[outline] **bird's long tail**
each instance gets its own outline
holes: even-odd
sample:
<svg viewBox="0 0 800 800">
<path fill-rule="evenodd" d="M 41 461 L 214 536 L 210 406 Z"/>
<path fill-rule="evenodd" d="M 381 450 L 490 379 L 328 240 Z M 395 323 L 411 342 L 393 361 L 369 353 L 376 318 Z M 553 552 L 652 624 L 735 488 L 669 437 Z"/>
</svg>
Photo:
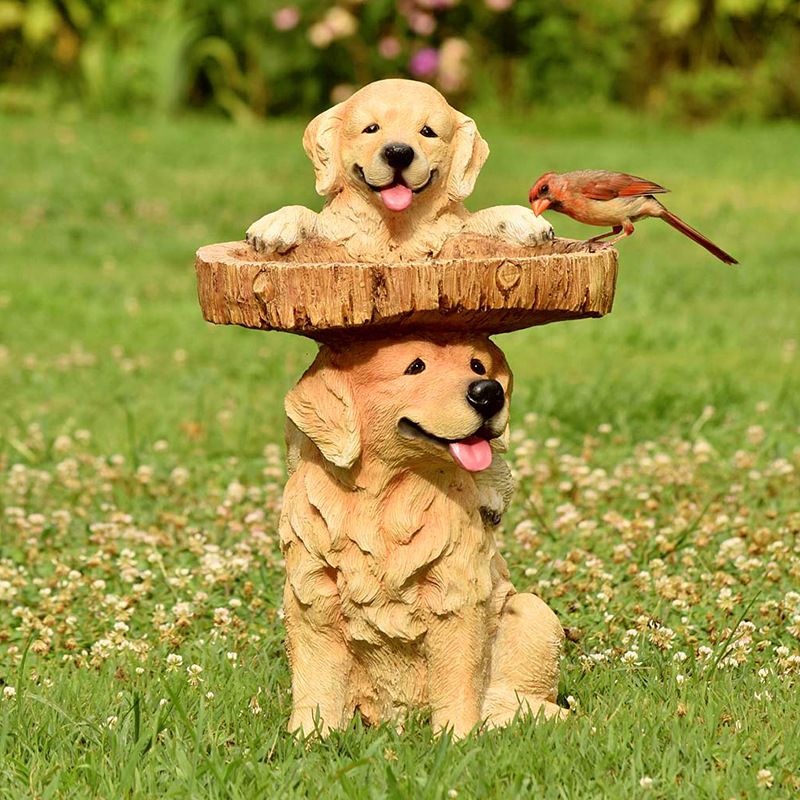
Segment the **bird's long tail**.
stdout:
<svg viewBox="0 0 800 800">
<path fill-rule="evenodd" d="M 677 230 L 704 248 L 716 257 L 727 264 L 738 264 L 737 260 L 712 242 L 702 234 L 671 212 L 662 206 L 663 210 L 661 218 Z"/>
</svg>

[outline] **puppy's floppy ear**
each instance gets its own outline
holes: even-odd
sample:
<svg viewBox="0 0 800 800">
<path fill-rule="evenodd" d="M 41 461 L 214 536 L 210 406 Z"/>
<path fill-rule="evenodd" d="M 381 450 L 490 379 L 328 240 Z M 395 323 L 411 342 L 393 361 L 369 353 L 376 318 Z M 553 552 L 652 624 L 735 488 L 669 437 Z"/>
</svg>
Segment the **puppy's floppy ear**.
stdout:
<svg viewBox="0 0 800 800">
<path fill-rule="evenodd" d="M 324 363 L 315 362 L 285 398 L 285 410 L 291 422 L 317 446 L 325 459 L 337 466 L 345 469 L 351 467 L 359 457 L 361 448 L 357 415 L 350 381 L 345 373 Z"/>
<path fill-rule="evenodd" d="M 322 196 L 327 196 L 337 193 L 341 188 L 340 168 L 337 157 L 339 133 L 342 120 L 343 105 L 341 103 L 315 117 L 308 125 L 305 130 L 303 140 L 304 150 L 313 163 L 315 172 L 317 193 Z"/>
<path fill-rule="evenodd" d="M 456 119 L 456 131 L 452 143 L 452 154 L 448 186 L 448 192 L 452 201 L 462 201 L 471 194 L 479 173 L 489 154 L 489 149 L 487 144 L 480 135 L 474 120 L 459 112 L 454 112 Z"/>
</svg>

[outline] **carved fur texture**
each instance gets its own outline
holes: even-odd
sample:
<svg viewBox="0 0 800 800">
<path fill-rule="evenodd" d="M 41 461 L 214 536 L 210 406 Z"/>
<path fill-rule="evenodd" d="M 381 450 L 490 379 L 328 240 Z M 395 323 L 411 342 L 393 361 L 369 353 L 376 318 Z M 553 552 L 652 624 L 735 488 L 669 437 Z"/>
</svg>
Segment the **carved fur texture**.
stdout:
<svg viewBox="0 0 800 800">
<path fill-rule="evenodd" d="M 506 447 L 512 377 L 502 352 L 484 336 L 460 336 L 364 342 L 338 348 L 322 347 L 315 361 L 286 399 L 289 478 L 285 491 L 280 531 L 287 571 L 284 606 L 293 695 L 290 730 L 308 734 L 344 727 L 357 710 L 369 724 L 391 719 L 399 726 L 410 708 L 429 708 L 434 727 L 463 737 L 479 724 L 504 725 L 520 714 L 561 715 L 555 703 L 563 632 L 555 614 L 536 595 L 516 594 L 492 534 L 514 487 L 501 453 Z M 480 471 L 469 471 L 455 459 L 451 442 L 490 441 L 491 465 Z M 495 382 L 503 389 L 488 411 L 468 399 L 476 381 Z"/>
<path fill-rule="evenodd" d="M 551 225 L 524 206 L 497 206 L 469 214 L 461 202 L 471 193 L 489 150 L 472 119 L 452 108 L 438 91 L 423 82 L 393 79 L 371 83 L 346 100 L 313 119 L 304 134 L 304 149 L 314 165 L 317 192 L 327 200 L 319 215 L 301 206 L 287 206 L 252 223 L 246 237 L 256 248 L 267 253 L 284 254 L 306 240 L 319 239 L 342 244 L 349 258 L 362 261 L 415 260 L 436 256 L 447 239 L 459 233 L 477 233 L 519 246 L 532 246 L 554 237 Z M 404 196 L 409 204 L 401 209 L 386 206 L 392 189 Z"/>
</svg>

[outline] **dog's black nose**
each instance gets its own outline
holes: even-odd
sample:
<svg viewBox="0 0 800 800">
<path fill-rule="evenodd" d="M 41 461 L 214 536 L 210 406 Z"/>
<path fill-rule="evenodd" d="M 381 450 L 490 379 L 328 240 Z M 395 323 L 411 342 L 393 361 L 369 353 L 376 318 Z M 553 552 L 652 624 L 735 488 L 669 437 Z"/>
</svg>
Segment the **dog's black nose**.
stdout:
<svg viewBox="0 0 800 800">
<path fill-rule="evenodd" d="M 383 146 L 382 154 L 388 165 L 396 169 L 403 169 L 409 165 L 413 160 L 415 154 L 413 148 L 407 144 L 401 143 L 390 143 Z"/>
<path fill-rule="evenodd" d="M 501 384 L 494 380 L 480 380 L 470 383 L 467 392 L 467 399 L 470 404 L 484 419 L 488 419 L 496 414 L 503 408 L 505 401 L 505 395 Z"/>
</svg>

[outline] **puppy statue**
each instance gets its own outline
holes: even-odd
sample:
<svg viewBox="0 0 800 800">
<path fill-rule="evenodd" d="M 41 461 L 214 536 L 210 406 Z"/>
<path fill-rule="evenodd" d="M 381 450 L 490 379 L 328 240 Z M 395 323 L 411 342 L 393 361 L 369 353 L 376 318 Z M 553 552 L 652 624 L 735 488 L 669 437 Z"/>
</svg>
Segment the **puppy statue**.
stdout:
<svg viewBox="0 0 800 800">
<path fill-rule="evenodd" d="M 477 234 L 518 246 L 533 246 L 554 237 L 551 225 L 524 206 L 497 206 L 470 214 L 461 202 L 471 193 L 489 151 L 473 120 L 449 106 L 444 97 L 427 83 L 393 79 L 371 83 L 343 102 L 314 118 L 305 130 L 304 149 L 314 165 L 317 192 L 325 198 L 325 206 L 319 214 L 301 206 L 288 206 L 262 217 L 247 229 L 247 239 L 255 248 L 266 253 L 285 254 L 308 239 L 341 244 L 349 260 L 380 262 L 424 259 L 436 256 L 447 239 L 459 234 Z"/>
<path fill-rule="evenodd" d="M 535 594 L 515 593 L 504 559 L 497 550 L 492 530 L 509 501 L 513 480 L 500 454 L 506 447 L 512 377 L 502 352 L 487 337 L 460 333 L 326 346 L 286 399 L 289 475 L 279 529 L 287 570 L 284 604 L 293 698 L 290 729 L 305 735 L 345 727 L 357 709 L 367 722 L 391 721 L 400 726 L 409 708 L 429 709 L 435 729 L 461 738 L 480 725 L 501 726 L 524 714 L 562 715 L 556 699 L 563 632 L 555 614 Z M 377 117 L 369 107 L 348 126 L 350 131 Z M 444 115 L 425 118 L 449 137 Z M 447 180 L 441 157 L 431 162 Z M 424 172 L 408 182 L 424 187 Z"/>
</svg>

